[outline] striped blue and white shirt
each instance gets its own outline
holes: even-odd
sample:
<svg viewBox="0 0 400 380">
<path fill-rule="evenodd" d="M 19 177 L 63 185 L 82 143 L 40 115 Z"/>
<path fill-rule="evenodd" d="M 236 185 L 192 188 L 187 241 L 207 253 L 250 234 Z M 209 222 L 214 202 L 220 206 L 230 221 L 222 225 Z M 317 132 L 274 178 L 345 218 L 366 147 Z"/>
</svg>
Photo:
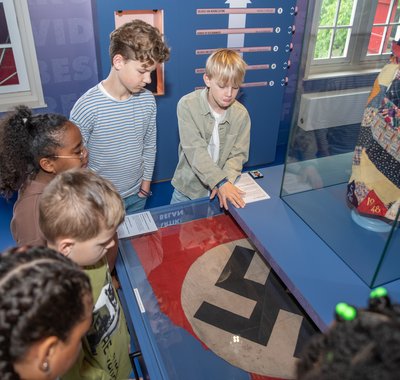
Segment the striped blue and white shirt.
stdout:
<svg viewBox="0 0 400 380">
<path fill-rule="evenodd" d="M 89 167 L 102 176 L 110 180 L 116 187 L 121 196 L 125 198 L 139 191 L 142 180 L 147 180 L 151 181 L 155 162 L 156 148 L 156 105 L 154 95 L 146 89 L 142 92 L 133 94 L 126 100 L 116 100 L 107 93 L 100 83 L 86 92 L 75 104 L 70 115 L 70 120 L 76 124 L 79 128 L 89 152 Z"/>
</svg>

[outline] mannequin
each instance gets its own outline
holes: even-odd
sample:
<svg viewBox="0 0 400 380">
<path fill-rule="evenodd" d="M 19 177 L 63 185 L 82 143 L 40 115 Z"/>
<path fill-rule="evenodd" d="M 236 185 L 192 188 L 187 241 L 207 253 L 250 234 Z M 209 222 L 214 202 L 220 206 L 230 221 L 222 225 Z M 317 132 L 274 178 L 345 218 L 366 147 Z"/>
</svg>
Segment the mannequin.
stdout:
<svg viewBox="0 0 400 380">
<path fill-rule="evenodd" d="M 387 232 L 391 230 L 393 222 L 397 220 L 400 201 L 400 67 L 400 41 L 393 43 L 391 61 L 383 67 L 376 80 L 370 93 L 361 124 L 360 133 L 353 157 L 352 172 L 347 188 L 347 198 L 349 205 L 353 208 L 352 215 L 353 220 L 363 227 L 373 231 L 382 232 Z"/>
</svg>

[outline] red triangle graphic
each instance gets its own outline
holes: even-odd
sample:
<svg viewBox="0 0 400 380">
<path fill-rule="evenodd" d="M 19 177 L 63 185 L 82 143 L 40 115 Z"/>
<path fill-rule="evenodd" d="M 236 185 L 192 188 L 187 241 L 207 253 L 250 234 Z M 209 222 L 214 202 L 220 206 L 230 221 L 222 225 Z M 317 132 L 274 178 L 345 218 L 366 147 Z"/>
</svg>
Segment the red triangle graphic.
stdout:
<svg viewBox="0 0 400 380">
<path fill-rule="evenodd" d="M 358 210 L 363 213 L 381 216 L 385 216 L 387 209 L 384 204 L 379 198 L 375 192 L 374 190 L 371 190 L 360 204 L 358 207 Z"/>
</svg>

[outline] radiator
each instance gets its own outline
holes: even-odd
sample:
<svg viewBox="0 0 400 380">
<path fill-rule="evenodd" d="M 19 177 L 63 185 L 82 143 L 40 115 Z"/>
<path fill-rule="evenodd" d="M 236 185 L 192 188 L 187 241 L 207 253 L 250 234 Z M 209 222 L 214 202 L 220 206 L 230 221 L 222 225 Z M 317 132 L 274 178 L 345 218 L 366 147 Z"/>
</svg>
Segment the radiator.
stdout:
<svg viewBox="0 0 400 380">
<path fill-rule="evenodd" d="M 360 123 L 370 90 L 370 88 L 361 88 L 363 89 L 315 93 L 303 94 L 301 97 L 298 121 L 298 126 L 307 131 L 354 124 Z"/>
</svg>

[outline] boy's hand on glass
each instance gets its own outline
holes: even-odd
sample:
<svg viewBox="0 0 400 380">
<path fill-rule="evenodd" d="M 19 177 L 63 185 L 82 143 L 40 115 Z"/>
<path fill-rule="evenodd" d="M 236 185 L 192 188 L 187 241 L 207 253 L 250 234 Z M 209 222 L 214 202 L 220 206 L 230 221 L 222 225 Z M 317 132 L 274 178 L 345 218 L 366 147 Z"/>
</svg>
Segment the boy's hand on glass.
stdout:
<svg viewBox="0 0 400 380">
<path fill-rule="evenodd" d="M 210 199 L 213 199 L 217 195 L 219 199 L 220 207 L 228 210 L 228 201 L 233 204 L 237 208 L 242 208 L 246 205 L 243 199 L 245 192 L 241 190 L 229 182 L 224 183 L 219 189 L 214 189 L 211 194 Z"/>
</svg>

